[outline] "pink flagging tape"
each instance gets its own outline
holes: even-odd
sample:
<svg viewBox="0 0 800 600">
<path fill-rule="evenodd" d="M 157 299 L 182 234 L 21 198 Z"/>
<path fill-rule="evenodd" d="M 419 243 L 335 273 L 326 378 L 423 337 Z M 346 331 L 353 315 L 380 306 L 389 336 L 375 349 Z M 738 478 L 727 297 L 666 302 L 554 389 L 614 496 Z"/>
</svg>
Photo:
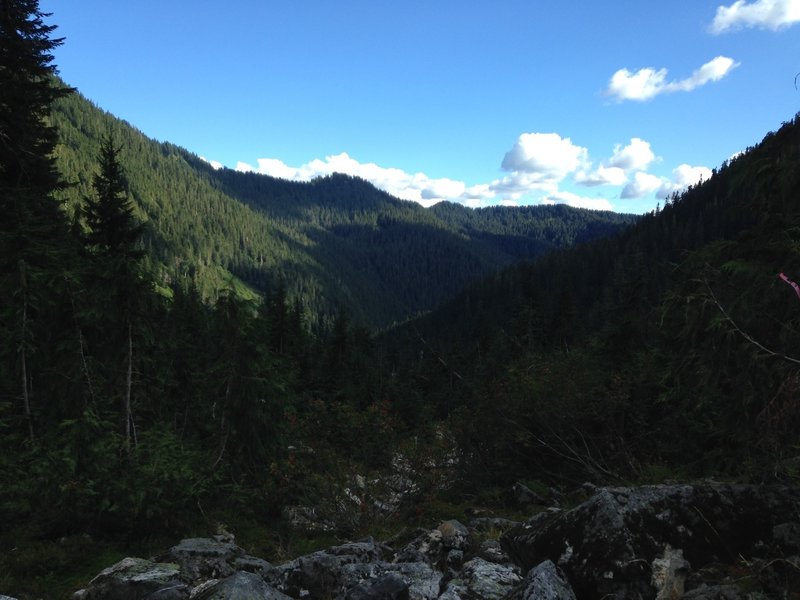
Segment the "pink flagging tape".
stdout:
<svg viewBox="0 0 800 600">
<path fill-rule="evenodd" d="M 779 273 L 779 277 L 788 284 L 792 286 L 795 291 L 796 295 L 797 293 L 798 298 L 800 298 L 800 285 L 799 285 L 795 282 L 787 277 L 784 273 Z"/>
</svg>

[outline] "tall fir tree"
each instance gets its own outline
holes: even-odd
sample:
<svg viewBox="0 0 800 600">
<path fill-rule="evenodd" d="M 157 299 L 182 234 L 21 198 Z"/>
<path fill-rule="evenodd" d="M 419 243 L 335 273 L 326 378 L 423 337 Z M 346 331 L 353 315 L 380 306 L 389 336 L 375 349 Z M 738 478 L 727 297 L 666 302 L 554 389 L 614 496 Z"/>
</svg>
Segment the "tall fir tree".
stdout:
<svg viewBox="0 0 800 600">
<path fill-rule="evenodd" d="M 125 449 L 129 452 L 134 434 L 132 404 L 134 357 L 134 327 L 142 324 L 148 294 L 141 264 L 144 253 L 138 246 L 144 226 L 137 221 L 126 189 L 124 173 L 119 157 L 121 150 L 110 133 L 102 143 L 100 153 L 100 169 L 93 179 L 94 197 L 88 197 L 83 211 L 88 230 L 85 236 L 85 245 L 92 256 L 94 285 L 99 286 L 97 297 L 114 300 L 111 304 L 101 311 L 106 328 L 99 343 L 112 341 L 113 346 L 108 348 L 108 356 L 114 356 L 114 348 L 124 348 L 124 383 L 121 393 L 121 406 Z M 113 387 L 118 387 L 115 369 L 111 368 L 108 380 Z M 119 332 L 116 336 L 110 332 Z"/>
<path fill-rule="evenodd" d="M 69 260 L 71 246 L 66 217 L 54 198 L 54 192 L 62 185 L 52 156 L 58 134 L 46 121 L 53 101 L 72 91 L 58 83 L 51 53 L 63 40 L 50 37 L 56 27 L 44 23 L 45 13 L 40 12 L 37 0 L 4 0 L 0 5 L 0 216 L 0 340 L 0 388 L 2 395 L 21 400 L 31 442 L 35 436 L 31 383 L 35 376 L 43 384 L 39 371 L 47 364 L 45 338 L 52 341 L 65 273 Z"/>
<path fill-rule="evenodd" d="M 115 257 L 124 262 L 141 258 L 144 254 L 138 247 L 138 242 L 143 232 L 143 225 L 137 221 L 132 204 L 127 193 L 124 171 L 120 161 L 121 148 L 117 144 L 113 136 L 109 134 L 102 142 L 100 152 L 100 171 L 94 176 L 93 183 L 94 196 L 86 198 L 84 213 L 88 230 L 85 243 L 96 253 L 106 257 Z"/>
</svg>

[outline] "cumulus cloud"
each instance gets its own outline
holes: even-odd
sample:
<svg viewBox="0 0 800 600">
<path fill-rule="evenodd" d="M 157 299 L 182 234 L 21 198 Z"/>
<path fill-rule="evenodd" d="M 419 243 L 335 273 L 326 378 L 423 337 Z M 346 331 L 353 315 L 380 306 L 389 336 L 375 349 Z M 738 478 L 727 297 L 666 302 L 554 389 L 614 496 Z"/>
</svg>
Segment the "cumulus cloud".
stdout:
<svg viewBox="0 0 800 600">
<path fill-rule="evenodd" d="M 637 170 L 646 170 L 655 159 L 655 155 L 651 148 L 650 143 L 637 137 L 633 137 L 628 145 L 622 146 L 619 144 L 615 145 L 612 157 L 609 159 L 608 164 L 612 167 L 617 167 L 626 171 Z"/>
<path fill-rule="evenodd" d="M 563 138 L 555 133 L 524 133 L 519 136 L 512 149 L 507 152 L 501 164 L 502 170 L 526 174 L 530 183 L 555 183 L 562 180 L 569 174 L 575 171 L 583 164 L 587 162 L 588 149 L 573 144 L 570 138 Z"/>
<path fill-rule="evenodd" d="M 574 178 L 576 183 L 586 186 L 595 186 L 604 185 L 623 186 L 628 180 L 628 173 L 635 171 L 645 171 L 656 158 L 648 142 L 639 138 L 632 138 L 629 144 L 625 145 L 618 144 L 614 146 L 613 155 L 596 169 L 592 171 L 583 170 L 576 173 Z"/>
<path fill-rule="evenodd" d="M 671 180 L 664 188 L 660 189 L 657 195 L 661 198 L 667 198 L 673 193 L 684 189 L 691 185 L 707 180 L 712 176 L 712 170 L 704 166 L 693 166 L 686 164 L 681 164 L 672 171 L 673 176 Z"/>
<path fill-rule="evenodd" d="M 733 59 L 723 56 L 718 56 L 703 65 L 687 78 L 675 81 L 667 81 L 667 69 L 663 68 L 657 70 L 651 67 L 643 68 L 633 73 L 625 68 L 619 70 L 612 75 L 605 93 L 620 101 L 629 100 L 644 101 L 649 100 L 660 94 L 682 91 L 691 91 L 710 82 L 719 81 L 738 65 Z"/>
<path fill-rule="evenodd" d="M 621 193 L 621 198 L 626 199 L 634 199 L 652 195 L 659 191 L 665 185 L 668 180 L 646 172 L 636 172 L 631 180 L 623 189 Z"/>
<path fill-rule="evenodd" d="M 294 181 L 308 181 L 337 172 L 360 177 L 398 198 L 414 201 L 428 207 L 443 200 L 458 202 L 471 207 L 478 207 L 496 203 L 517 204 L 526 198 L 539 198 L 557 193 L 559 183 L 579 169 L 588 166 L 588 150 L 555 133 L 525 133 L 521 134 L 502 160 L 502 168 L 507 174 L 489 183 L 467 186 L 463 181 L 447 178 L 431 178 L 423 173 L 410 174 L 400 169 L 383 167 L 372 163 L 362 163 L 344 153 L 313 160 L 298 167 L 290 166 L 277 158 L 259 158 L 254 166 L 240 161 L 235 168 L 240 171 L 250 171 Z M 610 168 L 606 177 L 615 182 L 621 182 L 616 168 Z"/>
<path fill-rule="evenodd" d="M 508 206 L 539 203 L 550 204 L 562 203 L 575 207 L 613 211 L 610 196 L 626 200 L 649 197 L 666 198 L 675 192 L 712 175 L 708 168 L 683 164 L 673 170 L 671 177 L 662 177 L 646 172 L 658 160 L 648 141 L 635 137 L 626 144 L 615 144 L 611 156 L 594 169 L 587 149 L 555 133 L 522 133 L 502 160 L 503 176 L 490 182 L 469 186 L 463 181 L 447 178 L 432 178 L 421 172 L 409 173 L 401 169 L 383 167 L 373 163 L 362 163 L 345 153 L 327 156 L 323 159 L 314 159 L 298 167 L 291 166 L 276 158 L 259 158 L 254 166 L 240 161 L 235 168 L 240 171 L 250 171 L 294 181 L 309 181 L 317 177 L 340 173 L 357 176 L 398 198 L 416 202 L 427 207 L 443 200 L 455 202 L 474 208 L 498 204 Z M 565 190 L 571 183 L 586 186 L 614 186 L 622 191 L 605 193 L 606 197 L 581 195 Z"/>
<path fill-rule="evenodd" d="M 485 186 L 476 186 L 468 188 L 463 182 L 447 178 L 430 178 L 423 173 L 410 174 L 400 169 L 382 167 L 374 163 L 361 163 L 346 153 L 327 156 L 323 159 L 315 159 L 299 167 L 293 167 L 276 158 L 258 158 L 256 167 L 244 162 L 237 163 L 236 169 L 240 171 L 249 171 L 294 181 L 309 181 L 317 177 L 340 173 L 360 177 L 396 197 L 417 202 L 425 206 L 430 206 L 442 200 L 462 201 L 468 199 L 480 202 L 494 194 Z"/>
<path fill-rule="evenodd" d="M 488 185 L 488 189 L 491 194 L 498 195 L 512 199 L 518 199 L 526 193 L 535 191 L 542 192 L 550 192 L 556 190 L 560 180 L 549 180 L 543 181 L 537 174 L 533 174 L 517 171 L 498 179 L 494 180 Z"/>
<path fill-rule="evenodd" d="M 756 0 L 750 3 L 743 0 L 738 0 L 729 6 L 719 6 L 709 30 L 714 34 L 718 34 L 733 30 L 756 27 L 775 31 L 789 26 L 800 21 L 800 0 Z"/>
<path fill-rule="evenodd" d="M 608 167 L 601 165 L 596 170 L 588 172 L 584 171 L 576 173 L 575 178 L 576 183 L 589 187 L 605 185 L 621 186 L 627 181 L 627 176 L 624 169 L 616 166 Z"/>
<path fill-rule="evenodd" d="M 629 183 L 623 189 L 620 197 L 624 199 L 633 199 L 654 196 L 661 199 L 669 198 L 673 193 L 682 191 L 688 187 L 711 177 L 712 170 L 704 166 L 693 166 L 686 164 L 682 164 L 672 170 L 672 178 L 661 177 L 645 172 L 636 172 Z"/>
</svg>

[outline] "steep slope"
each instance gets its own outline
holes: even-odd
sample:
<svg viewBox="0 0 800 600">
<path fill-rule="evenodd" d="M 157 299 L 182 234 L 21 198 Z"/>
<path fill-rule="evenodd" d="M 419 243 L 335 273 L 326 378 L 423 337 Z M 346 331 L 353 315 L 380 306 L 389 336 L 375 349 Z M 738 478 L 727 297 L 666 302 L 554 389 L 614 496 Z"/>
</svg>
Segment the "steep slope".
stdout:
<svg viewBox="0 0 800 600">
<path fill-rule="evenodd" d="M 440 415 L 449 415 L 459 423 L 464 455 L 472 458 L 471 471 L 499 481 L 536 474 L 570 480 L 651 477 L 654 473 L 683 474 L 724 473 L 751 476 L 797 477 L 799 411 L 795 400 L 800 376 L 800 306 L 793 290 L 777 274 L 800 278 L 800 119 L 796 118 L 697 185 L 617 235 L 548 255 L 535 262 L 516 265 L 474 286 L 440 309 L 392 333 L 389 345 L 406 344 L 405 378 Z"/>
<path fill-rule="evenodd" d="M 209 298 L 228 285 L 263 291 L 282 285 L 305 306 L 309 318 L 319 322 L 342 308 L 363 326 L 380 327 L 430 309 L 455 294 L 468 283 L 509 264 L 581 240 L 607 234 L 634 220 L 632 216 L 578 210 L 565 207 L 500 208 L 472 211 L 461 206 L 439 205 L 430 211 L 414 203 L 399 200 L 358 179 L 338 174 L 303 184 L 224 169 L 217 171 L 193 154 L 171 144 L 154 142 L 126 123 L 103 112 L 76 94 L 57 104 L 52 118 L 60 131 L 59 166 L 74 185 L 65 192 L 65 200 L 74 208 L 88 192 L 101 138 L 111 133 L 122 147 L 122 162 L 126 169 L 129 190 L 141 216 L 149 222 L 148 248 L 165 284 L 181 278 L 194 280 L 203 294 Z"/>
</svg>

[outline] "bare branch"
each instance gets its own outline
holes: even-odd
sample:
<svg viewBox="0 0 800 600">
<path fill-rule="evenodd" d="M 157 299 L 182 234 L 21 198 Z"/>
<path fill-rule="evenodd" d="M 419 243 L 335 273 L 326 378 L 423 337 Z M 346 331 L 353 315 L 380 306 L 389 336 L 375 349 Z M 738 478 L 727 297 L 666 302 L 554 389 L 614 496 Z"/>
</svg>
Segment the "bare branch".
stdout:
<svg viewBox="0 0 800 600">
<path fill-rule="evenodd" d="M 721 304 L 714 293 L 708 282 L 704 280 L 704 283 L 712 300 L 725 319 L 735 331 L 739 334 L 746 340 L 758 348 L 769 356 L 779 358 L 795 364 L 800 364 L 800 360 L 779 352 L 773 351 L 766 347 L 740 328 L 727 312 Z"/>
</svg>

